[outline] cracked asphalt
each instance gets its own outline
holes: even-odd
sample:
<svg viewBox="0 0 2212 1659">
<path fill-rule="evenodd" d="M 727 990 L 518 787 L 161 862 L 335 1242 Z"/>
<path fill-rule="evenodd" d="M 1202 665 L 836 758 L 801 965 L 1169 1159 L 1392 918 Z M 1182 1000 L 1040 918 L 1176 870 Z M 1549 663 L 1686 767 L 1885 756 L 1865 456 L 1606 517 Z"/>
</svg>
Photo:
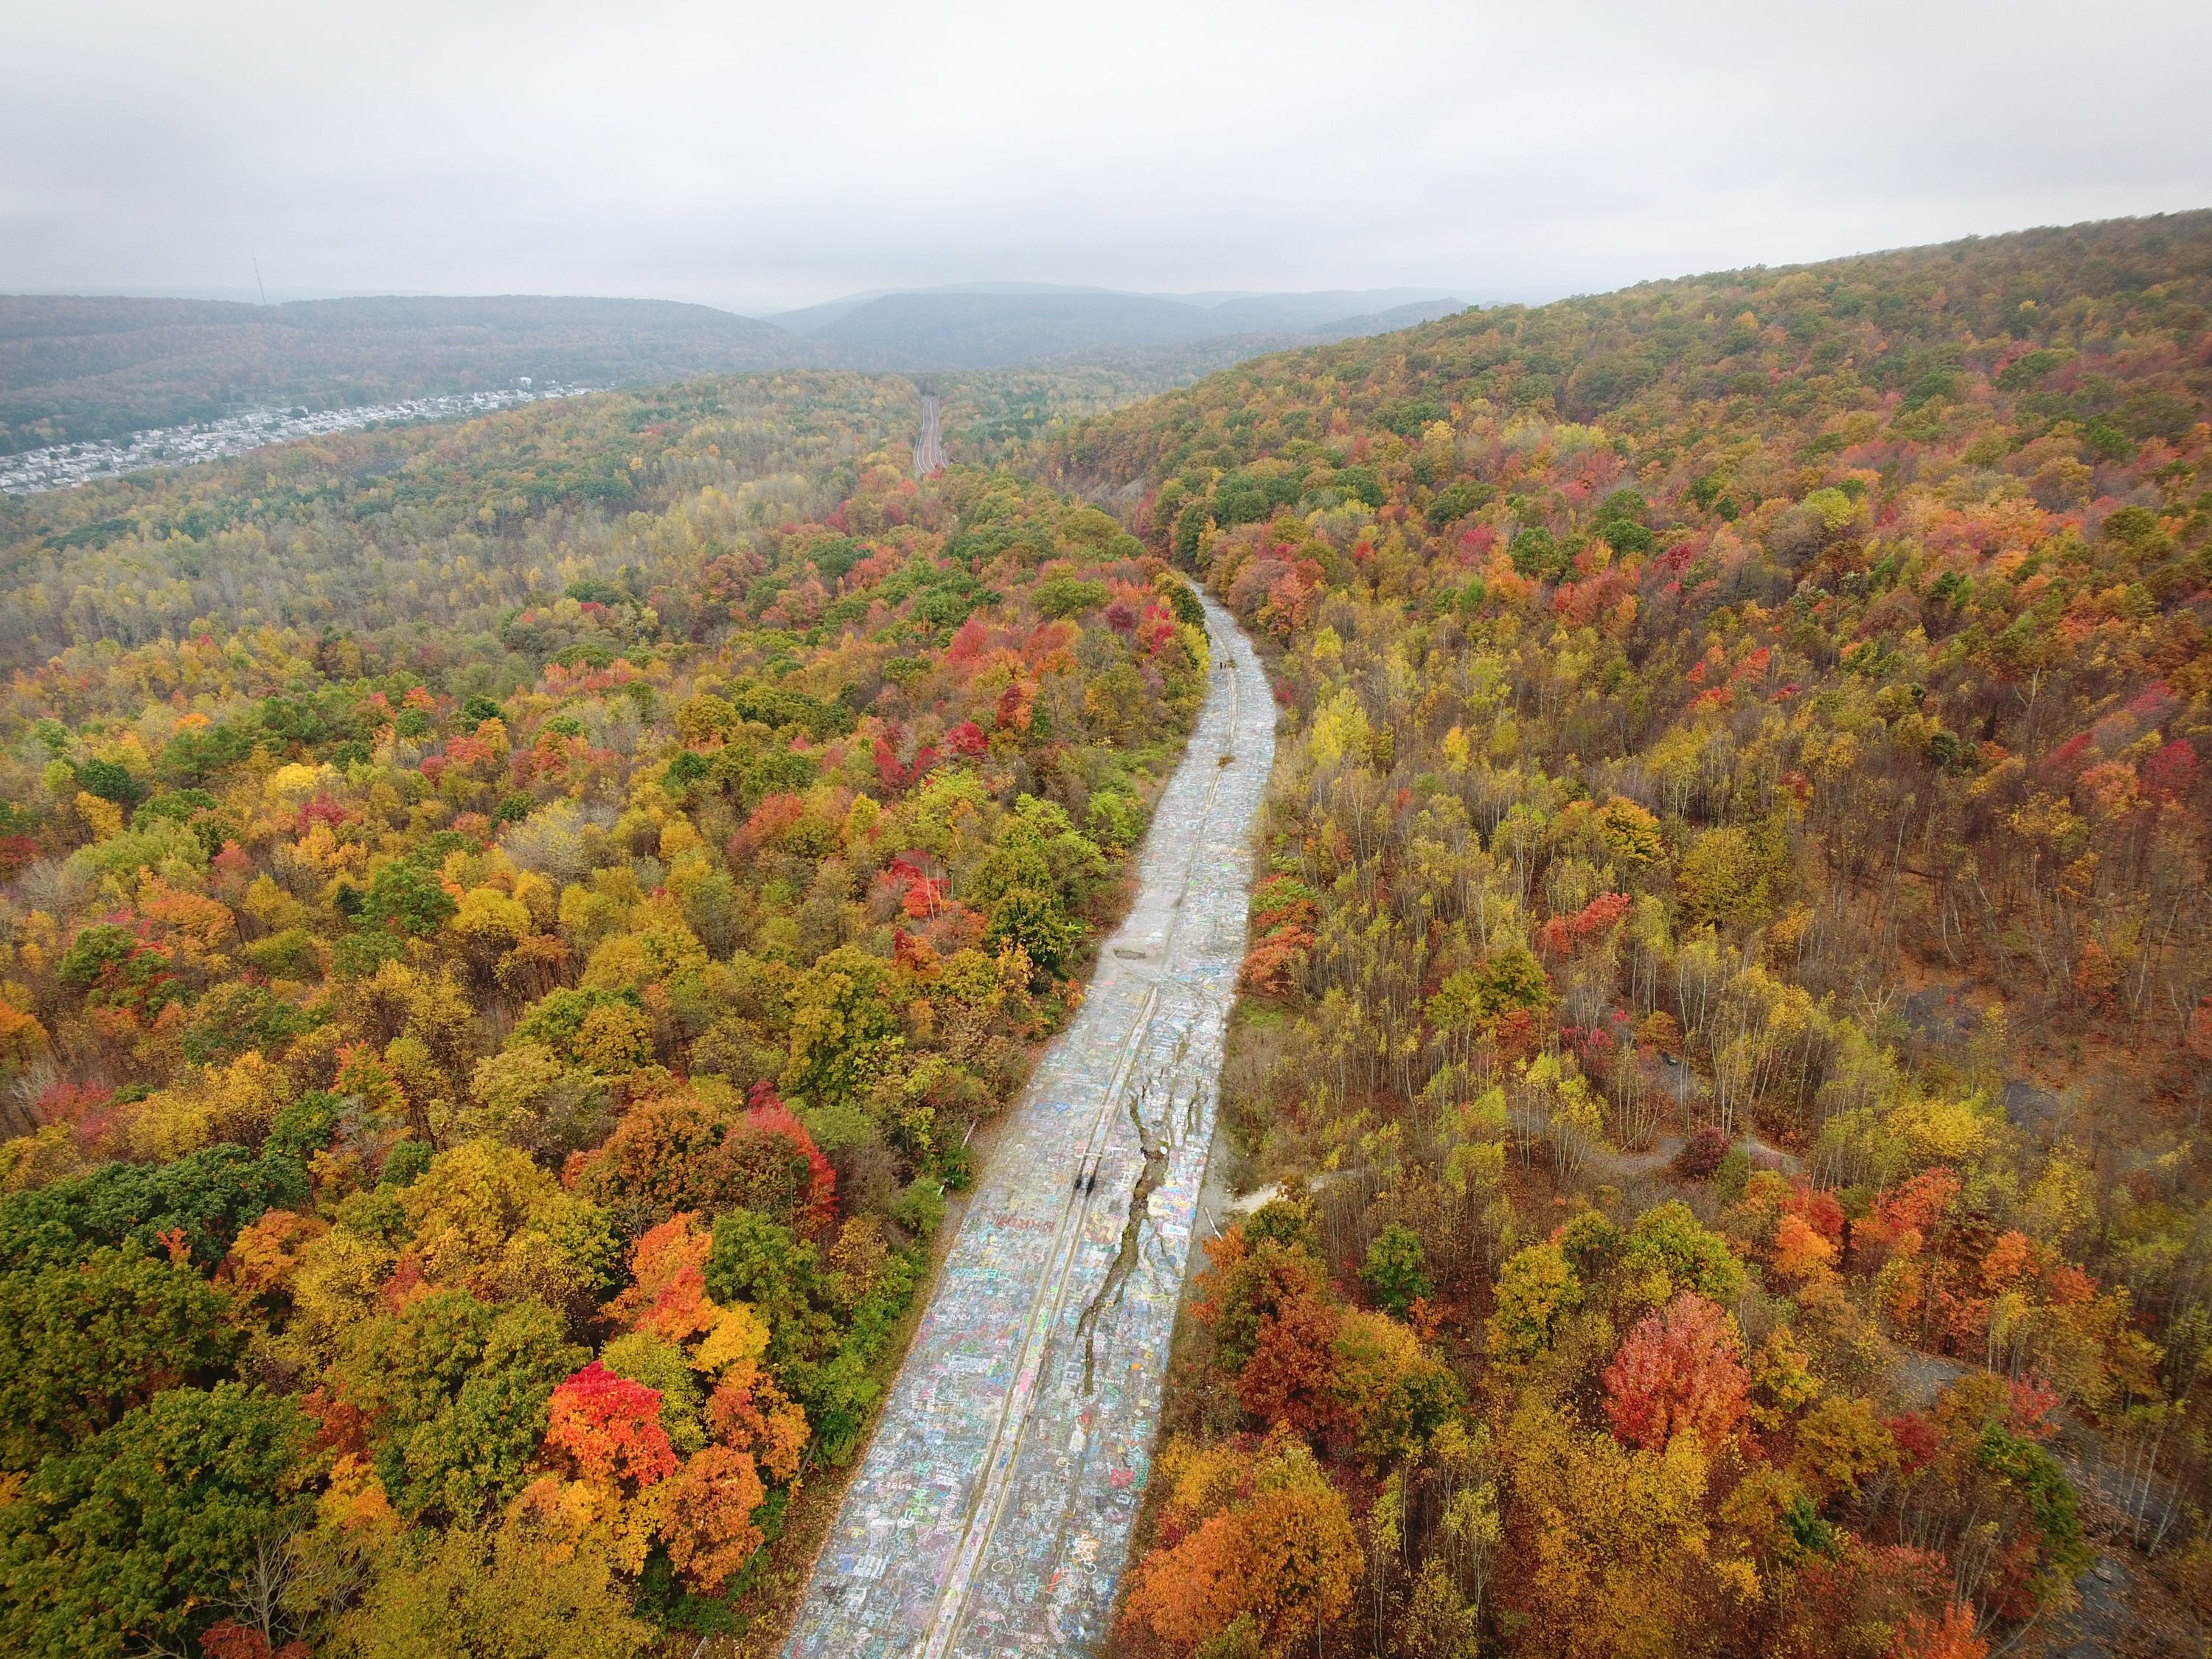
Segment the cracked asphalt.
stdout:
<svg viewBox="0 0 2212 1659">
<path fill-rule="evenodd" d="M 1137 900 L 1106 946 L 1081 1010 L 1040 1059 L 964 1218 L 864 1461 L 824 1545 L 786 1652 L 794 1659 L 978 1658 L 1085 1653 L 1103 1638 L 1149 1467 L 1168 1352 L 1212 1133 L 1224 1035 L 1245 943 L 1254 828 L 1273 763 L 1275 708 L 1256 653 L 1224 609 L 1206 599 L 1214 663 L 1206 704 L 1140 852 Z"/>
</svg>

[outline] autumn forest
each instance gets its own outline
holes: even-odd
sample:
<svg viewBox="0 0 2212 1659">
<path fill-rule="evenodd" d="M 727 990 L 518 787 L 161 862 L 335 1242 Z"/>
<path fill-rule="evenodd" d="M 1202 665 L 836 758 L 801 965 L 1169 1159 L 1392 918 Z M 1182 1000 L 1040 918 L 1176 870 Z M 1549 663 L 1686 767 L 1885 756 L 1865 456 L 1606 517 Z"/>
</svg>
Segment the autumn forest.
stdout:
<svg viewBox="0 0 2212 1659">
<path fill-rule="evenodd" d="M 1096 368 L 945 377 L 946 471 L 914 477 L 915 383 L 837 372 L 724 375 L 294 445 L 0 504 L 0 1647 L 28 1656 L 733 1656 L 775 1652 L 1006 1107 L 1075 1009 L 1210 677 L 1203 588 L 1260 642 L 1279 720 L 1213 1156 L 1229 1193 L 1194 1267 L 1109 1651 L 1121 1659 L 1830 1655 L 1877 1659 L 2197 1651 L 2212 1626 L 2212 213 L 1663 282 L 1249 360 L 1154 398 Z"/>
</svg>

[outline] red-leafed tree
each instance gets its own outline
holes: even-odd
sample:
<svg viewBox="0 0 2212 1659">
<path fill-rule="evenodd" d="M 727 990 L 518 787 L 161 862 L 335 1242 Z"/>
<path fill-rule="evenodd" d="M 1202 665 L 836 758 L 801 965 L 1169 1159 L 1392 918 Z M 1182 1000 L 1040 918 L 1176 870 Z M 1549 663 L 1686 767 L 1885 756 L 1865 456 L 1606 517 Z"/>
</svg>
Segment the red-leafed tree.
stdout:
<svg viewBox="0 0 2212 1659">
<path fill-rule="evenodd" d="M 836 1220 L 836 1172 L 802 1123 L 781 1098 L 773 1085 L 764 1080 L 754 1085 L 750 1096 L 747 1126 L 757 1132 L 782 1136 L 808 1160 L 809 1189 L 803 1222 L 810 1231 L 831 1225 Z"/>
<path fill-rule="evenodd" d="M 1616 1436 L 1628 1444 L 1658 1449 L 1679 1432 L 1693 1431 L 1708 1448 L 1717 1447 L 1735 1431 L 1746 1414 L 1749 1376 L 1741 1360 L 1741 1344 L 1726 1313 L 1711 1301 L 1685 1291 L 1662 1310 L 1641 1321 L 1623 1341 L 1603 1376 L 1606 1412 Z"/>
<path fill-rule="evenodd" d="M 311 1650 L 307 1643 L 293 1639 L 277 1646 L 264 1630 L 226 1619 L 208 1628 L 200 1638 L 200 1648 L 206 1659 L 309 1659 Z"/>
<path fill-rule="evenodd" d="M 649 1486 L 676 1472 L 677 1460 L 659 1417 L 661 1391 L 615 1375 L 595 1360 L 560 1385 L 551 1396 L 544 1449 L 569 1466 L 574 1478 L 599 1485 Z"/>
</svg>

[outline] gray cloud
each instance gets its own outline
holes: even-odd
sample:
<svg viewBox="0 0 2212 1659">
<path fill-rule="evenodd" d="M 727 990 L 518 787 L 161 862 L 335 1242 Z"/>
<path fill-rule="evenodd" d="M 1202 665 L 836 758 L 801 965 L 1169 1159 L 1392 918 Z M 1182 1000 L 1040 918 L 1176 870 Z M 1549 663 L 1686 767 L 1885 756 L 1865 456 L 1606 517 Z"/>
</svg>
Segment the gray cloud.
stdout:
<svg viewBox="0 0 2212 1659">
<path fill-rule="evenodd" d="M 767 310 L 864 288 L 993 276 L 1165 289 L 1446 284 L 1465 291 L 1613 285 L 1644 277 L 2212 202 L 2212 136 L 2197 76 L 2212 56 L 2212 10 L 2198 0 L 1826 4 L 781 4 L 341 3 L 0 0 L 0 288 L 244 288 L 256 252 L 272 288 L 652 295 Z"/>
</svg>

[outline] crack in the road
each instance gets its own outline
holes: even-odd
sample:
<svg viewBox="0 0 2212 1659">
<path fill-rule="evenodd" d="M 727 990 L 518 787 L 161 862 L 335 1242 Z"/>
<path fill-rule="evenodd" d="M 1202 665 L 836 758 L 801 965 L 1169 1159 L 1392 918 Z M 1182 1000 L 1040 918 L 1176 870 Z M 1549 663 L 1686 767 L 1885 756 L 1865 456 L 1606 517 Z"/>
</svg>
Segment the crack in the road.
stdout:
<svg viewBox="0 0 2212 1659">
<path fill-rule="evenodd" d="M 1079 1319 L 1077 1328 L 1085 1343 L 1083 1393 L 1087 1396 L 1094 1392 L 1096 1326 L 1098 1315 L 1110 1296 L 1117 1297 L 1136 1261 L 1152 1196 L 1166 1176 L 1171 1146 L 1153 1138 L 1141 1115 L 1141 1092 L 1133 1091 L 1128 1105 L 1130 1117 L 1139 1136 L 1144 1163 L 1133 1188 L 1115 1258 Z"/>
</svg>

